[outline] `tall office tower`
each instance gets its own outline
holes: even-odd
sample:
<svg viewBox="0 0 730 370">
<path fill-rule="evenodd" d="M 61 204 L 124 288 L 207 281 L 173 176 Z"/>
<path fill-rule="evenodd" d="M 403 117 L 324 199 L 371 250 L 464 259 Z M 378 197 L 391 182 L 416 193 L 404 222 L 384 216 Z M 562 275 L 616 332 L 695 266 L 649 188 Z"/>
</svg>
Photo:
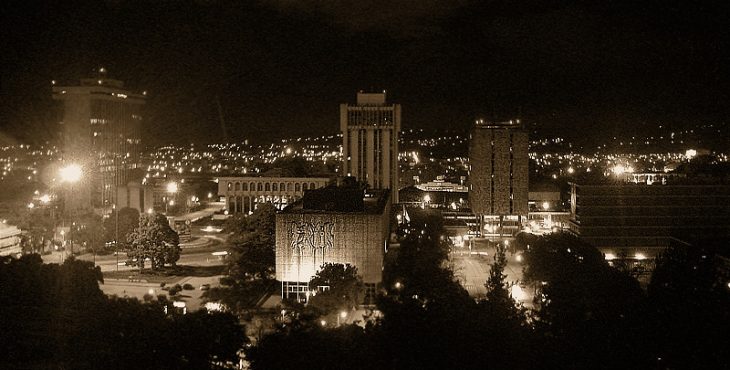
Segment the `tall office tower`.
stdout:
<svg viewBox="0 0 730 370">
<path fill-rule="evenodd" d="M 529 174 L 528 141 L 528 132 L 517 119 L 504 122 L 489 122 L 482 120 L 477 120 L 472 131 L 469 154 L 470 166 L 470 182 L 469 197 L 473 212 L 481 217 L 481 235 L 488 237 L 499 237 L 510 236 L 519 231 L 528 214 L 528 178 Z"/>
<path fill-rule="evenodd" d="M 66 209 L 73 211 L 92 208 L 107 208 L 117 203 L 117 187 L 126 185 L 131 179 L 131 171 L 139 167 L 140 128 L 142 119 L 140 111 L 145 99 L 144 94 L 135 94 L 125 90 L 122 81 L 107 78 L 105 68 L 100 68 L 97 78 L 85 78 L 80 80 L 80 86 L 53 86 L 53 98 L 62 102 L 61 128 L 63 161 L 66 166 L 73 164 L 81 167 L 83 172 L 78 182 L 65 187 L 73 188 L 66 200 Z"/>
<path fill-rule="evenodd" d="M 343 174 L 356 177 L 360 181 L 366 182 L 373 189 L 391 189 L 394 204 L 398 202 L 398 181 L 399 177 L 398 156 L 398 142 L 401 125 L 401 106 L 397 104 L 386 104 L 386 93 L 367 93 L 360 91 L 357 95 L 357 105 L 341 104 L 340 109 L 340 122 L 343 135 Z"/>
</svg>

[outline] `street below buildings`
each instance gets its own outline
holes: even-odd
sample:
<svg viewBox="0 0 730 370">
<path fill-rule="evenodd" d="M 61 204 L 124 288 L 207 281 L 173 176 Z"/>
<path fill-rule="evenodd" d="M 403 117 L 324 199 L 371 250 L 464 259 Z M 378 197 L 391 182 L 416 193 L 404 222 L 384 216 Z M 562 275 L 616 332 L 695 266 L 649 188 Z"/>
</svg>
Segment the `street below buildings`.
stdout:
<svg viewBox="0 0 730 370">
<path fill-rule="evenodd" d="M 495 251 L 494 247 L 481 247 L 470 250 L 461 248 L 451 251 L 450 258 L 455 276 L 468 292 L 471 297 L 478 298 L 484 297 L 487 293 L 485 285 L 492 265 Z M 527 306 L 531 305 L 532 297 L 529 289 L 523 289 L 522 285 L 522 276 L 523 266 L 520 255 L 507 252 L 507 256 L 508 262 L 503 273 L 506 275 L 505 281 L 509 286 L 515 300 Z"/>
</svg>

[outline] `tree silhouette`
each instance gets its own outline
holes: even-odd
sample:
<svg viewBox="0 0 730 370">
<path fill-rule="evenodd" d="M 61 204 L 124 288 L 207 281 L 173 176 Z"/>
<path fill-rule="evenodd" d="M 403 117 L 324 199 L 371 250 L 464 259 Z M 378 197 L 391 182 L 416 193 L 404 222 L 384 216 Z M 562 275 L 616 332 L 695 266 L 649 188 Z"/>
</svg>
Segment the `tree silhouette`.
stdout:
<svg viewBox="0 0 730 370">
<path fill-rule="evenodd" d="M 157 213 L 142 215 L 139 220 L 139 225 L 128 237 L 129 248 L 127 254 L 130 259 L 137 259 L 138 266 L 143 270 L 147 257 L 151 260 L 152 269 L 158 269 L 162 267 L 166 264 L 174 264 L 179 259 L 180 255 L 179 238 L 177 233 L 170 227 L 167 218 L 162 214 Z"/>
<path fill-rule="evenodd" d="M 105 241 L 112 241 L 116 240 L 118 234 L 118 241 L 119 247 L 126 247 L 128 235 L 134 232 L 135 228 L 139 227 L 140 212 L 133 208 L 125 207 L 118 210 L 114 210 L 104 221 L 104 237 Z"/>
<path fill-rule="evenodd" d="M 213 301 L 221 301 L 233 309 L 245 309 L 253 307 L 258 300 L 274 283 L 275 245 L 275 221 L 276 209 L 271 203 L 261 203 L 251 216 L 237 215 L 227 221 L 223 228 L 228 232 L 232 233 L 229 239 L 231 255 L 229 261 L 229 275 L 221 279 L 223 287 L 211 289 L 205 293 L 206 299 Z"/>
<path fill-rule="evenodd" d="M 310 281 L 309 286 L 310 291 L 315 292 L 308 302 L 308 307 L 325 314 L 337 313 L 343 310 L 349 311 L 358 307 L 362 302 L 361 296 L 364 285 L 360 276 L 358 275 L 356 267 L 349 264 L 345 264 L 325 263 Z M 318 290 L 319 287 L 327 287 L 326 290 Z"/>
</svg>

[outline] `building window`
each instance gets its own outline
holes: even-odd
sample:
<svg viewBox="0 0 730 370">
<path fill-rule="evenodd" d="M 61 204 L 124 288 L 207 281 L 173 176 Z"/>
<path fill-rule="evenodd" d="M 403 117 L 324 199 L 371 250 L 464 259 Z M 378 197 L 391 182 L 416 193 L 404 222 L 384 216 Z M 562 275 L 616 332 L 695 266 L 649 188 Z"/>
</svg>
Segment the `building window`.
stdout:
<svg viewBox="0 0 730 370">
<path fill-rule="evenodd" d="M 308 188 L 312 189 L 315 189 L 315 183 L 311 182 L 313 183 L 310 183 L 310 187 Z"/>
<path fill-rule="evenodd" d="M 257 191 L 263 191 L 263 183 L 259 183 L 261 182 L 257 183 Z"/>
<path fill-rule="evenodd" d="M 245 183 L 245 181 L 242 185 L 243 191 L 247 191 L 249 190 L 248 183 Z"/>
<path fill-rule="evenodd" d="M 228 182 L 227 185 L 227 190 L 230 191 L 232 190 L 232 186 L 233 186 L 231 182 Z"/>
<path fill-rule="evenodd" d="M 285 185 L 284 183 L 280 183 L 279 186 L 280 191 L 284 191 L 286 190 Z"/>
<path fill-rule="evenodd" d="M 235 184 L 235 191 L 240 191 L 240 184 L 241 183 L 237 182 Z"/>
<path fill-rule="evenodd" d="M 302 186 L 302 190 L 304 191 L 308 190 L 308 185 L 307 183 L 303 183 Z"/>
<path fill-rule="evenodd" d="M 278 192 L 278 183 L 272 183 L 272 191 L 276 192 L 277 190 Z"/>
<path fill-rule="evenodd" d="M 295 183 L 295 192 L 300 192 L 300 185 L 299 183 Z"/>
<path fill-rule="evenodd" d="M 267 192 L 271 190 L 270 187 L 270 183 L 265 183 L 265 191 L 267 191 Z"/>
<path fill-rule="evenodd" d="M 249 190 L 250 188 L 250 191 L 255 191 L 256 189 L 255 184 L 256 183 L 252 182 L 250 184 Z"/>
</svg>

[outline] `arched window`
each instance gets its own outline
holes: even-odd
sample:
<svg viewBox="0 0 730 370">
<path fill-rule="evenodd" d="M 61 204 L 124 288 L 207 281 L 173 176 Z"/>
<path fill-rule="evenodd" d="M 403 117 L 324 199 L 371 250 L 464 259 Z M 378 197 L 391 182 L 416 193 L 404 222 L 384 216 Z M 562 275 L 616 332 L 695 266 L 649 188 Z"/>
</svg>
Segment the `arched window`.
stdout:
<svg viewBox="0 0 730 370">
<path fill-rule="evenodd" d="M 270 187 L 270 183 L 266 182 L 268 183 L 265 183 L 265 191 L 269 191 L 271 190 Z"/>
<path fill-rule="evenodd" d="M 255 183 L 253 182 L 251 182 L 249 187 L 250 191 L 254 191 L 256 190 Z"/>
<path fill-rule="evenodd" d="M 303 183 L 302 188 L 303 192 L 304 191 L 308 190 L 308 185 L 307 183 Z"/>
<path fill-rule="evenodd" d="M 300 185 L 299 183 L 295 183 L 295 192 L 300 192 Z"/>
<path fill-rule="evenodd" d="M 279 186 L 280 191 L 286 191 L 286 188 L 284 183 L 280 183 Z"/>
<path fill-rule="evenodd" d="M 292 185 L 291 183 L 287 183 L 286 188 L 287 191 L 292 191 Z"/>
<path fill-rule="evenodd" d="M 240 191 L 240 186 L 242 185 L 238 182 L 236 182 L 235 185 L 235 191 Z"/>
<path fill-rule="evenodd" d="M 315 189 L 316 187 L 314 182 L 310 183 L 310 189 Z"/>
<path fill-rule="evenodd" d="M 272 191 L 276 192 L 277 190 L 278 192 L 278 183 L 273 183 L 271 184 L 272 188 Z"/>
<path fill-rule="evenodd" d="M 243 199 L 243 212 L 247 214 L 250 210 L 251 212 L 251 201 L 250 197 L 246 196 Z"/>
<path fill-rule="evenodd" d="M 249 184 L 244 182 L 242 185 L 243 191 L 247 191 L 249 190 L 248 185 Z"/>
<path fill-rule="evenodd" d="M 257 182 L 257 191 L 263 191 L 263 183 L 259 182 L 258 184 Z"/>
<path fill-rule="evenodd" d="M 230 191 L 232 190 L 232 186 L 233 186 L 231 182 L 228 182 L 227 185 L 227 190 Z"/>
</svg>

